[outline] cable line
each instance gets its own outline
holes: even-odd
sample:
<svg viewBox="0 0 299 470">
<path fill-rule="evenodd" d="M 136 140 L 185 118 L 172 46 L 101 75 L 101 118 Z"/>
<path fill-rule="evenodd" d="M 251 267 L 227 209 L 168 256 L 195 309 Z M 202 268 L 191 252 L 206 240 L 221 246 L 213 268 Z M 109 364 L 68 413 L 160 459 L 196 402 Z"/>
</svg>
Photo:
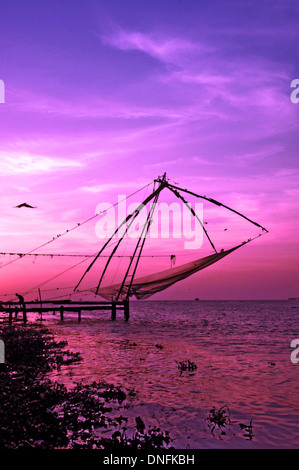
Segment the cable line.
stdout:
<svg viewBox="0 0 299 470">
<path fill-rule="evenodd" d="M 55 237 L 39 246 L 27 252 L 20 257 L 10 261 L 4 265 L 0 266 L 0 270 L 1 269 L 19 260 L 25 256 L 27 256 L 31 254 L 41 248 L 55 241 L 59 238 L 82 226 L 107 211 L 116 206 L 120 203 L 136 194 L 147 187 L 152 184 L 152 181 L 141 188 L 137 190 L 131 194 L 127 197 L 126 197 L 114 204 L 109 207 L 103 211 L 101 211 L 93 216 L 87 219 L 80 223 L 77 223 L 77 225 L 67 230 L 61 234 L 59 234 Z"/>
</svg>

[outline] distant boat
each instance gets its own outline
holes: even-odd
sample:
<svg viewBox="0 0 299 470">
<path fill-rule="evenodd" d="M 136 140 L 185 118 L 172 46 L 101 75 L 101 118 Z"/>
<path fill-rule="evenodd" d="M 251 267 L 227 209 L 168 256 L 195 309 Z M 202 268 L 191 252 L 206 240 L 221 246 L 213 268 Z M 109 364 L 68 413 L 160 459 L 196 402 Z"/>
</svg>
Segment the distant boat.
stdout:
<svg viewBox="0 0 299 470">
<path fill-rule="evenodd" d="M 194 300 L 195 301 L 199 301 L 200 299 L 196 297 Z"/>
</svg>

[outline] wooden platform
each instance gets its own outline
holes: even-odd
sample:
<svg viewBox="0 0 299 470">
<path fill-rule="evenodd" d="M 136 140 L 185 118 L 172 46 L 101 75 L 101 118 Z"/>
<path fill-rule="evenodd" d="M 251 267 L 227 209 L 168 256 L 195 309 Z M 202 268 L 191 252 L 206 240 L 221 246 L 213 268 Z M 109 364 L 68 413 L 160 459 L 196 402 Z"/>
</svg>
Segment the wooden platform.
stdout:
<svg viewBox="0 0 299 470">
<path fill-rule="evenodd" d="M 63 321 L 65 312 L 78 312 L 78 322 L 82 321 L 81 320 L 82 311 L 101 310 L 111 310 L 111 320 L 116 320 L 116 316 L 117 310 L 122 310 L 124 313 L 125 322 L 129 320 L 129 301 L 125 301 L 109 302 L 105 301 L 101 302 L 95 302 L 89 301 L 85 302 L 79 301 L 78 302 L 65 300 L 63 301 L 52 301 L 31 301 L 21 304 L 18 302 L 1 302 L 0 307 L 0 314 L 7 314 L 10 325 L 13 321 L 18 319 L 18 314 L 21 313 L 23 318 L 23 323 L 26 324 L 27 320 L 27 312 L 33 312 L 40 313 L 42 319 L 43 314 L 59 312 L 61 321 Z"/>
</svg>

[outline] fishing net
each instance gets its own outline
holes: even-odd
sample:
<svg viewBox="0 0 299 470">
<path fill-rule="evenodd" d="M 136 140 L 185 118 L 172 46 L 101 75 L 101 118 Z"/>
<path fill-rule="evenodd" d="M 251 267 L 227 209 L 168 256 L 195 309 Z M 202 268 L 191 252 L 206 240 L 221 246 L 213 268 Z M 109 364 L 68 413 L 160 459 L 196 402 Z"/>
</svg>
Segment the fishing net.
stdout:
<svg viewBox="0 0 299 470">
<path fill-rule="evenodd" d="M 134 296 L 138 299 L 146 299 L 150 297 L 154 294 L 163 290 L 169 287 L 175 283 L 186 278 L 195 273 L 209 266 L 218 261 L 243 245 L 244 243 L 228 250 L 222 251 L 194 261 L 156 273 L 135 279 L 130 287 L 130 280 L 124 285 L 118 300 L 125 300 L 129 288 L 130 290 L 129 296 Z M 107 300 L 112 301 L 116 299 L 121 287 L 121 283 L 99 288 L 97 293 L 95 288 L 89 290 Z"/>
</svg>

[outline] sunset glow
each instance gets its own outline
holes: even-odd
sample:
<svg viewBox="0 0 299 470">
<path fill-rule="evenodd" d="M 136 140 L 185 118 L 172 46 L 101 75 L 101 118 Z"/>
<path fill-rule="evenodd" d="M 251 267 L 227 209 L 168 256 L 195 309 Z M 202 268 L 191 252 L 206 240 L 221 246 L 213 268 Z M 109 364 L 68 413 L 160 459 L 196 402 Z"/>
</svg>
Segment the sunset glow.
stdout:
<svg viewBox="0 0 299 470">
<path fill-rule="evenodd" d="M 114 0 L 105 2 L 75 0 L 73 9 L 68 2 L 40 1 L 18 1 L 2 3 L 0 20 L 1 40 L 0 78 L 5 85 L 5 102 L 0 104 L 0 232 L 2 253 L 27 253 L 95 215 L 98 205 L 105 202 L 114 205 L 121 195 L 129 195 L 164 173 L 181 187 L 220 201 L 267 228 L 269 233 L 247 245 L 218 263 L 154 297 L 154 299 L 282 299 L 299 296 L 298 276 L 299 252 L 298 240 L 299 182 L 298 153 L 299 105 L 291 101 L 291 81 L 299 78 L 298 61 L 298 3 L 291 0 L 254 2 L 227 1 L 195 2 L 191 0 L 129 1 Z M 1 300 L 8 294 L 27 291 L 82 260 L 0 255 Z M 202 212 L 218 248 L 227 247 L 259 234 L 259 229 L 233 218 L 215 206 L 205 204 Z M 96 254 L 104 243 L 96 234 L 97 217 L 33 253 Z M 205 255 L 201 250 L 183 250 L 183 240 L 161 240 L 149 241 L 145 254 L 177 255 L 177 265 Z M 44 285 L 42 289 L 74 286 L 88 265 L 88 260 L 76 268 Z M 169 258 L 147 258 L 139 275 L 171 267 Z M 153 190 L 151 185 L 134 196 L 128 204 L 140 202 Z M 165 192 L 161 200 L 170 204 L 175 199 Z M 37 209 L 15 208 L 25 201 Z M 100 263 L 90 282 L 99 277 Z M 231 223 L 227 232 L 225 223 Z"/>
</svg>

